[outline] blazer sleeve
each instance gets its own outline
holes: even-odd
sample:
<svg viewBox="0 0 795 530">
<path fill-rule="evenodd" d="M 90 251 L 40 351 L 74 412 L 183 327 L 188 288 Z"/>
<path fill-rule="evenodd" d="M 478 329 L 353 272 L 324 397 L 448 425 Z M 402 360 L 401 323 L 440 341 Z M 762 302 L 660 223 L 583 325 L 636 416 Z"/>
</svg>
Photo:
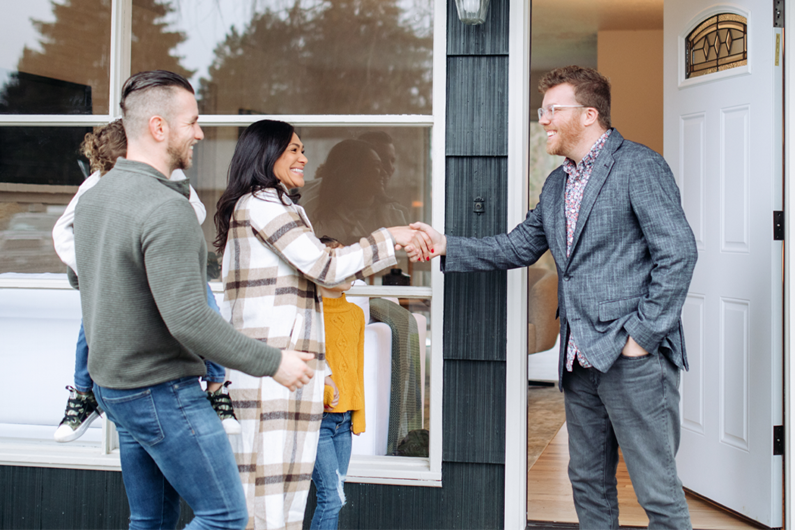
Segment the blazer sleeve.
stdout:
<svg viewBox="0 0 795 530">
<path fill-rule="evenodd" d="M 447 236 L 447 254 L 441 258 L 442 272 L 469 272 L 513 269 L 530 265 L 536 262 L 549 247 L 543 225 L 543 215 L 542 206 L 544 197 L 543 193 L 535 210 L 530 210 L 523 222 L 507 234 L 477 238 Z"/>
<path fill-rule="evenodd" d="M 374 274 L 396 263 L 394 239 L 386 228 L 382 228 L 363 238 L 357 243 L 343 248 L 331 249 L 322 244 L 295 208 L 270 201 L 260 201 L 257 205 L 251 209 L 251 225 L 257 239 L 276 253 L 285 261 L 303 273 L 310 281 L 325 287 L 332 287 L 348 279 L 361 278 Z"/>
<path fill-rule="evenodd" d="M 629 193 L 631 204 L 649 248 L 653 264 L 648 293 L 640 302 L 637 309 L 624 326 L 632 338 L 647 351 L 653 352 L 660 343 L 678 324 L 698 255 L 694 236 L 682 209 L 679 192 L 671 170 L 661 157 L 645 157 L 634 169 L 629 182 Z"/>
</svg>

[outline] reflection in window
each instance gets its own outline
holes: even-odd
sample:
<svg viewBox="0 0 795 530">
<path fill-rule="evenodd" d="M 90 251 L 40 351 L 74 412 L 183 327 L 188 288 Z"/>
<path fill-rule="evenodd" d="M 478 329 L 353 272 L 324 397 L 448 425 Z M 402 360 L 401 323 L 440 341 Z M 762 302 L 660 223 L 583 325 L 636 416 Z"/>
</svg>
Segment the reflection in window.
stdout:
<svg viewBox="0 0 795 530">
<path fill-rule="evenodd" d="M 0 202 L 0 273 L 11 272 L 38 273 L 52 272 L 63 273 L 66 269 L 54 250 L 52 238 L 52 230 L 55 223 L 66 208 L 62 205 L 49 205 Z"/>
<path fill-rule="evenodd" d="M 72 0 L 66 3 L 50 2 L 44 7 L 38 2 L 4 2 L 4 17 L 11 17 L 15 24 L 6 26 L 14 29 L 0 34 L 0 46 L 4 51 L 0 65 L 0 114 L 104 114 L 108 112 L 110 32 L 111 24 L 111 0 Z"/>
<path fill-rule="evenodd" d="M 92 131 L 92 127 L 0 127 L 0 183 L 62 185 L 79 186 L 88 175 L 88 162 L 79 152 L 79 147 L 84 138 L 85 134 Z"/>
<path fill-rule="evenodd" d="M 133 3 L 133 24 L 147 17 L 165 23 L 171 34 L 184 36 L 183 41 L 176 43 L 176 54 L 181 66 L 196 73 L 191 81 L 198 92 L 202 114 L 431 114 L 432 42 L 432 0 L 328 0 L 321 2 L 287 2 L 276 0 L 243 3 L 197 0 L 189 3 L 161 2 L 155 6 L 168 6 L 169 13 L 159 19 L 138 2 Z M 151 53 L 149 47 L 159 45 L 155 39 L 137 39 L 132 42 L 132 60 L 143 69 L 167 68 L 164 55 Z"/>
<path fill-rule="evenodd" d="M 348 300 L 362 308 L 365 314 L 364 363 L 364 377 L 366 432 L 353 439 L 352 453 L 360 455 L 383 455 L 427 457 L 429 444 L 429 409 L 430 317 L 430 301 L 425 299 L 370 298 L 349 295 Z"/>
<path fill-rule="evenodd" d="M 739 15 L 726 13 L 713 16 L 704 21 L 686 37 L 686 77 L 691 78 L 739 67 L 747 64 L 747 19 Z"/>
<path fill-rule="evenodd" d="M 111 0 L 71 0 L 67 2 L 45 2 L 52 12 L 42 8 L 42 2 L 4 2 L 4 16 L 13 18 L 15 31 L 0 33 L 0 47 L 3 51 L 0 62 L 0 114 L 110 114 L 109 101 L 110 36 L 111 30 Z M 190 77 L 193 72 L 183 67 L 173 49 L 186 39 L 183 34 L 169 30 L 164 21 L 174 10 L 170 2 L 158 0 L 134 0 L 136 15 L 132 23 L 132 39 L 134 50 L 137 43 L 145 43 L 145 51 L 132 56 L 131 72 L 146 70 L 150 64 Z"/>
<path fill-rule="evenodd" d="M 303 206 L 318 236 L 327 235 L 349 245 L 379 228 L 405 224 L 415 221 L 431 222 L 430 129 L 402 127 L 372 128 L 304 127 L 297 131 L 304 145 L 308 162 L 305 168 L 305 187 L 295 190 L 300 195 L 299 204 Z M 194 166 L 186 172 L 208 212 L 203 228 L 208 245 L 216 238 L 212 220 L 218 199 L 225 188 L 227 171 L 240 130 L 236 127 L 204 128 L 205 138 L 194 147 Z M 375 284 L 423 286 L 430 286 L 430 263 L 410 263 L 404 252 L 400 250 L 397 265 L 391 270 L 382 271 L 370 280 Z"/>
</svg>

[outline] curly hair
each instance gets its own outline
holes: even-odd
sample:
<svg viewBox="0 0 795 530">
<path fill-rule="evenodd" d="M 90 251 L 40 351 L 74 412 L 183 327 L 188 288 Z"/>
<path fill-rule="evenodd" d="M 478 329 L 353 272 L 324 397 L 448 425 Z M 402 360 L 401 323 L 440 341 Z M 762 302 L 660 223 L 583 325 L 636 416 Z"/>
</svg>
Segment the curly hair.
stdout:
<svg viewBox="0 0 795 530">
<path fill-rule="evenodd" d="M 543 76 L 539 83 L 538 90 L 542 94 L 551 88 L 563 84 L 570 84 L 574 89 L 576 101 L 586 107 L 593 107 L 598 111 L 600 124 L 607 130 L 611 127 L 610 109 L 611 105 L 611 86 L 609 80 L 595 69 L 572 65 L 554 69 Z"/>
<path fill-rule="evenodd" d="M 95 127 L 93 133 L 87 133 L 80 147 L 81 153 L 89 159 L 91 172 L 99 171 L 103 175 L 113 168 L 118 157 L 126 155 L 127 147 L 127 141 L 121 118 L 101 127 Z"/>
</svg>

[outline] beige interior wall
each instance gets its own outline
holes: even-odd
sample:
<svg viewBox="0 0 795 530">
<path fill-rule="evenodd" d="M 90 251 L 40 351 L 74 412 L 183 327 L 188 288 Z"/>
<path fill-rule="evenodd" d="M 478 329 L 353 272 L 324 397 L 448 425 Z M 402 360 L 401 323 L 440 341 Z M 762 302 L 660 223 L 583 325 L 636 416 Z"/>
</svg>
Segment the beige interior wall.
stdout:
<svg viewBox="0 0 795 530">
<path fill-rule="evenodd" d="M 612 106 L 611 110 L 612 124 L 625 138 L 641 143 L 662 154 L 663 150 L 663 30 L 598 31 L 598 70 L 610 79 L 612 87 Z"/>
</svg>

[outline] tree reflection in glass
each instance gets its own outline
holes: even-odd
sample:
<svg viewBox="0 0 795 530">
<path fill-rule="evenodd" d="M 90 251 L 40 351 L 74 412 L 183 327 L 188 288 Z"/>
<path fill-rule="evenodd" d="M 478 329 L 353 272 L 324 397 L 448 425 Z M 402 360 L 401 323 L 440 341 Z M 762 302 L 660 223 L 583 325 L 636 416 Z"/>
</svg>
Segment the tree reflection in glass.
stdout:
<svg viewBox="0 0 795 530">
<path fill-rule="evenodd" d="M 232 25 L 214 50 L 214 58 L 199 82 L 200 112 L 207 114 L 431 114 L 431 71 L 432 63 L 431 2 L 427 0 L 402 1 L 392 0 L 338 0 L 281 2 L 271 0 L 251 4 L 251 18 L 240 30 Z M 217 15 L 220 20 L 231 20 L 233 6 L 217 3 Z M 197 31 L 205 31 L 203 27 L 188 27 L 179 19 L 175 25 L 191 36 Z"/>
</svg>

